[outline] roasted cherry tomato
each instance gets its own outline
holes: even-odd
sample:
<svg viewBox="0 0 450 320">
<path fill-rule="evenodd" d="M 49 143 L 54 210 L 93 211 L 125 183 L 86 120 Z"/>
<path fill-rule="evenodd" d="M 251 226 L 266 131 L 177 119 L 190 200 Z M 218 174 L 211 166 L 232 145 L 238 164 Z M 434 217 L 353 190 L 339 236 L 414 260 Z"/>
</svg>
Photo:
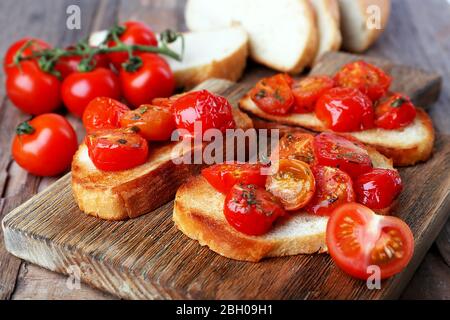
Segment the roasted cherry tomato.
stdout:
<svg viewBox="0 0 450 320">
<path fill-rule="evenodd" d="M 264 187 L 266 182 L 267 176 L 261 174 L 262 164 L 235 163 L 219 164 L 213 165 L 207 168 L 203 169 L 201 173 L 210 184 L 218 191 L 222 193 L 227 194 L 235 184 L 239 183 L 244 184 L 252 184 L 260 187 Z"/>
<path fill-rule="evenodd" d="M 173 105 L 177 127 L 183 131 L 188 131 L 184 134 L 181 132 L 182 135 L 189 134 L 189 135 L 202 134 L 207 130 L 213 128 L 217 129 L 224 133 L 226 129 L 235 129 L 235 124 L 232 112 L 232 108 L 228 100 L 220 96 L 215 95 L 206 90 L 202 90 L 200 91 L 190 92 L 177 99 Z M 194 132 L 196 122 L 201 124 L 202 132 Z"/>
<path fill-rule="evenodd" d="M 365 146 L 355 139 L 349 136 L 338 135 L 331 133 L 321 133 L 314 138 L 314 152 L 317 164 L 334 167 L 336 167 L 344 171 L 354 178 L 373 169 L 372 162 Z"/>
<path fill-rule="evenodd" d="M 18 126 L 16 130 L 17 135 L 15 137 L 12 144 L 12 155 L 16 162 L 23 168 L 34 175 L 43 176 L 52 176 L 60 174 L 69 168 L 78 146 L 76 133 L 68 121 L 63 117 L 57 114 L 41 114 L 29 121 L 25 121 Z"/>
<path fill-rule="evenodd" d="M 88 133 L 100 130 L 109 129 L 120 128 L 120 120 L 130 109 L 125 105 L 118 101 L 111 98 L 105 97 L 98 97 L 90 101 L 83 113 L 82 121 L 85 128 Z"/>
<path fill-rule="evenodd" d="M 285 134 L 279 141 L 278 147 L 271 156 L 271 160 L 276 162 L 279 159 L 292 159 L 299 160 L 305 162 L 309 164 L 313 163 L 314 159 L 313 143 L 314 137 L 310 134 L 296 132 Z"/>
<path fill-rule="evenodd" d="M 391 77 L 379 68 L 364 61 L 357 61 L 345 65 L 335 76 L 335 81 L 338 86 L 357 89 L 370 98 L 374 102 L 386 94 L 391 84 Z"/>
<path fill-rule="evenodd" d="M 406 126 L 413 122 L 416 116 L 416 108 L 412 103 L 409 97 L 398 93 L 397 92 L 383 101 L 381 101 L 376 105 L 375 110 L 375 126 L 386 129 L 398 129 Z"/>
<path fill-rule="evenodd" d="M 356 177 L 354 186 L 358 202 L 363 204 L 372 209 L 383 209 L 389 207 L 398 196 L 403 189 L 401 178 L 399 174 L 396 170 L 384 169 L 373 169 L 371 171 Z"/>
<path fill-rule="evenodd" d="M 225 217 L 230 225 L 240 232 L 250 235 L 261 235 L 267 233 L 271 228 L 274 222 L 280 217 L 284 216 L 285 212 L 278 200 L 270 193 L 263 188 L 255 185 L 236 184 L 229 192 L 225 199 L 224 211 Z"/>
<path fill-rule="evenodd" d="M 129 103 L 136 107 L 142 104 L 149 104 L 155 97 L 166 97 L 171 96 L 175 88 L 175 81 L 174 76 L 167 62 L 157 54 L 146 53 L 139 56 L 142 60 L 142 65 L 135 71 L 126 71 L 123 67 L 120 71 L 120 77 L 123 95 Z"/>
<path fill-rule="evenodd" d="M 148 154 L 148 148 L 147 141 L 139 135 L 130 131 L 121 129 L 100 131 L 87 135 L 85 139 L 90 159 L 98 169 L 106 171 L 118 171 L 133 168 L 146 162 Z"/>
<path fill-rule="evenodd" d="M 78 72 L 70 74 L 63 82 L 62 87 L 62 98 L 67 108 L 74 114 L 79 117 L 82 117 L 84 111 L 90 101 L 97 97 L 106 97 L 119 100 L 121 96 L 120 81 L 113 71 L 103 68 L 98 68 L 88 72 Z"/>
<path fill-rule="evenodd" d="M 177 99 L 187 94 L 188 93 L 180 93 L 182 94 L 177 94 L 167 98 L 157 98 L 153 99 L 151 104 L 154 105 L 171 109 L 172 111 L 175 102 Z"/>
<path fill-rule="evenodd" d="M 322 95 L 317 102 L 315 110 L 317 117 L 326 124 L 327 128 L 337 132 L 347 132 L 358 131 L 373 128 L 374 126 L 374 113 L 372 103 L 370 99 L 358 90 L 351 88 L 342 88 L 338 87 L 329 90 Z"/>
<path fill-rule="evenodd" d="M 34 52 L 32 51 L 37 51 L 45 49 L 49 49 L 52 47 L 47 43 L 41 39 L 33 38 L 28 38 L 28 37 L 19 40 L 11 45 L 8 49 L 4 57 L 3 65 L 5 73 L 6 73 L 13 68 L 15 68 L 14 63 L 14 57 L 19 50 L 29 42 L 30 42 L 29 46 L 23 50 L 22 55 L 24 57 L 28 57 Z"/>
<path fill-rule="evenodd" d="M 168 108 L 150 105 L 141 105 L 138 109 L 127 112 L 120 120 L 121 126 L 130 128 L 141 135 L 143 137 L 148 140 L 161 141 L 169 140 L 176 126 L 172 111 Z"/>
<path fill-rule="evenodd" d="M 276 115 L 285 115 L 291 110 L 294 104 L 294 97 L 291 89 L 291 85 L 293 82 L 292 78 L 286 74 L 278 74 L 274 76 L 260 80 L 252 90 L 250 93 L 251 98 L 257 106 L 265 112 Z"/>
<path fill-rule="evenodd" d="M 55 66 L 56 71 L 60 72 L 62 78 L 64 79 L 71 74 L 80 71 L 78 68 L 80 63 L 82 59 L 87 58 L 83 56 L 75 55 L 73 56 L 64 56 L 59 59 Z M 108 57 L 104 54 L 98 54 L 93 56 L 90 65 L 94 68 L 104 68 L 109 69 L 109 62 Z"/>
<path fill-rule="evenodd" d="M 335 263 L 344 271 L 354 277 L 365 280 L 371 275 L 375 275 L 374 270 L 371 266 L 378 266 L 380 271 L 380 278 L 385 279 L 402 271 L 408 264 L 413 254 L 414 248 L 414 239 L 412 233 L 407 224 L 398 218 L 390 216 L 381 216 L 376 214 L 370 209 L 360 204 L 350 203 L 341 206 L 332 212 L 327 225 L 326 241 L 329 252 Z"/>
<path fill-rule="evenodd" d="M 339 169 L 326 166 L 316 165 L 311 168 L 315 178 L 316 184 L 316 191 L 312 199 L 305 208 L 307 212 L 319 215 L 330 215 L 335 208 L 343 204 L 355 201 L 355 196 L 351 177 L 343 171 Z"/>
<path fill-rule="evenodd" d="M 40 69 L 37 62 L 33 60 L 20 62 L 20 68 L 13 68 L 8 71 L 6 82 L 6 91 L 13 104 L 26 113 L 37 115 L 53 111 L 61 105 L 61 84 L 57 77 L 45 72 Z"/>
<path fill-rule="evenodd" d="M 268 177 L 266 184 L 266 189 L 278 198 L 279 198 L 285 210 L 294 211 L 303 207 L 310 201 L 314 194 L 315 190 L 315 179 L 308 164 L 307 163 L 297 160 L 280 159 L 278 163 L 278 170 L 272 175 Z"/>
<path fill-rule="evenodd" d="M 292 110 L 293 113 L 309 113 L 314 111 L 316 102 L 323 93 L 330 89 L 334 87 L 335 84 L 333 79 L 327 76 L 310 76 L 297 81 L 296 80 L 292 86 L 292 90 L 295 100 L 294 106 Z"/>
</svg>

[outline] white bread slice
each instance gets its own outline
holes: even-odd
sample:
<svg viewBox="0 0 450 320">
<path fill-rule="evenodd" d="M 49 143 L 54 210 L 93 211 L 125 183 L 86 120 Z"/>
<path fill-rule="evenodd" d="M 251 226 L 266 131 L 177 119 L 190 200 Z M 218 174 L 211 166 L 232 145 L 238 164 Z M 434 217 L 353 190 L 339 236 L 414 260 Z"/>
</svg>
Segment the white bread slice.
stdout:
<svg viewBox="0 0 450 320">
<path fill-rule="evenodd" d="M 360 53 L 368 49 L 378 38 L 385 29 L 389 19 L 391 4 L 390 0 L 339 0 L 341 28 L 343 39 L 343 48 L 351 52 Z M 372 27 L 374 22 L 373 18 L 379 14 L 379 27 Z"/>
<path fill-rule="evenodd" d="M 314 10 L 308 0 L 222 0 L 189 0 L 186 7 L 185 16 L 188 28 L 193 31 L 214 29 L 239 24 L 248 32 L 250 44 L 250 55 L 254 60 L 267 66 L 283 72 L 296 73 L 300 72 L 314 60 L 318 46 L 318 33 Z"/>
</svg>

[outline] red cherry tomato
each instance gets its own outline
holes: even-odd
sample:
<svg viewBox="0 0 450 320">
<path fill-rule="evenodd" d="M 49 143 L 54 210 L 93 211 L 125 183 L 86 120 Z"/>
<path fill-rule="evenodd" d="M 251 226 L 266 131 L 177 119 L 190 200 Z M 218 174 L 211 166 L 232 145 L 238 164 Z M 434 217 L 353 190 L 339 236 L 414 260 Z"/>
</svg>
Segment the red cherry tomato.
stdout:
<svg viewBox="0 0 450 320">
<path fill-rule="evenodd" d="M 384 101 L 380 101 L 375 108 L 375 126 L 386 129 L 398 129 L 406 126 L 413 122 L 416 116 L 416 109 L 409 98 L 406 96 L 401 94 L 395 93 Z"/>
<path fill-rule="evenodd" d="M 82 121 L 85 128 L 88 133 L 91 133 L 95 131 L 107 129 L 112 129 L 120 127 L 120 120 L 130 109 L 125 105 L 118 101 L 111 98 L 103 97 L 97 97 L 90 101 L 87 106 L 83 113 Z"/>
<path fill-rule="evenodd" d="M 361 61 L 356 61 L 346 65 L 336 74 L 335 79 L 338 86 L 357 89 L 370 98 L 374 102 L 386 94 L 390 86 L 392 80 L 390 76 L 374 65 Z"/>
<path fill-rule="evenodd" d="M 79 117 L 82 117 L 84 111 L 90 101 L 97 97 L 107 97 L 118 100 L 121 96 L 120 84 L 119 80 L 112 70 L 102 68 L 98 68 L 88 72 L 78 72 L 70 74 L 63 82 L 62 87 L 62 98 L 67 108 L 74 114 Z"/>
<path fill-rule="evenodd" d="M 70 167 L 73 157 L 78 147 L 76 133 L 68 121 L 63 117 L 57 114 L 41 114 L 40 115 L 19 125 L 16 130 L 17 134 L 14 138 L 12 145 L 12 155 L 16 162 L 23 168 L 34 175 L 43 176 L 52 176 L 60 174 Z"/>
<path fill-rule="evenodd" d="M 329 90 L 322 95 L 317 102 L 315 110 L 317 117 L 326 124 L 327 128 L 337 132 L 345 132 L 358 131 L 373 128 L 374 126 L 374 116 L 373 105 L 369 98 L 357 90 L 350 88 L 342 88 L 338 87 Z"/>
<path fill-rule="evenodd" d="M 253 185 L 236 184 L 229 192 L 225 199 L 224 213 L 228 223 L 238 231 L 246 234 L 255 236 L 264 234 L 269 231 L 276 220 L 286 214 L 284 210 L 275 197 L 263 188 Z"/>
<path fill-rule="evenodd" d="M 352 137 L 348 136 L 337 135 L 332 133 L 321 133 L 314 138 L 314 152 L 317 164 L 339 168 L 354 178 L 362 174 L 372 170 L 372 161 L 365 146 Z"/>
<path fill-rule="evenodd" d="M 378 266 L 380 271 L 380 279 L 385 279 L 402 271 L 407 265 L 412 257 L 414 249 L 414 239 L 412 233 L 407 224 L 398 218 L 390 216 L 382 216 L 375 214 L 371 209 L 359 204 L 351 203 L 340 206 L 332 213 L 327 224 L 326 241 L 329 252 L 335 263 L 344 271 L 354 277 L 365 280 L 374 273 L 370 266 Z"/>
<path fill-rule="evenodd" d="M 291 89 L 293 82 L 292 78 L 288 75 L 284 74 L 277 74 L 277 75 L 260 80 L 252 90 L 250 93 L 251 98 L 257 106 L 265 112 L 276 115 L 285 115 L 291 110 L 294 104 L 294 96 Z"/>
<path fill-rule="evenodd" d="M 37 51 L 45 49 L 49 49 L 52 47 L 47 43 L 40 39 L 27 37 L 19 40 L 11 45 L 8 49 L 4 57 L 3 67 L 6 74 L 11 69 L 16 67 L 13 65 L 14 61 L 14 57 L 19 50 L 28 42 L 31 41 L 30 46 L 23 50 L 22 55 L 24 57 L 28 57 L 34 52 L 32 51 Z"/>
<path fill-rule="evenodd" d="M 73 73 L 79 72 L 78 67 L 81 61 L 81 60 L 85 58 L 84 56 L 77 56 L 67 56 L 61 57 L 58 61 L 55 66 L 56 71 L 60 72 L 62 78 L 64 79 L 68 76 Z M 104 54 L 98 54 L 93 57 L 91 62 L 91 66 L 95 68 L 102 68 L 109 69 L 109 62 L 108 57 Z"/>
<path fill-rule="evenodd" d="M 90 158 L 96 167 L 101 170 L 108 171 L 118 171 L 133 168 L 146 162 L 148 155 L 148 146 L 146 140 L 139 135 L 135 133 L 120 129 L 101 131 L 86 136 L 85 140 Z"/>
<path fill-rule="evenodd" d="M 295 100 L 294 106 L 292 110 L 293 113 L 309 113 L 314 111 L 316 102 L 323 93 L 330 89 L 334 87 L 335 84 L 333 79 L 327 76 L 310 76 L 295 82 L 292 86 L 292 90 Z"/>
<path fill-rule="evenodd" d="M 165 60 L 156 54 L 146 53 L 139 56 L 142 60 L 142 65 L 135 71 L 127 71 L 124 69 L 120 69 L 120 77 L 123 94 L 127 101 L 131 104 L 136 107 L 142 104 L 150 104 L 153 99 L 159 97 L 167 97 L 173 94 L 175 87 L 175 83 L 174 76 L 169 66 Z"/>
<path fill-rule="evenodd" d="M 278 145 L 278 149 L 274 150 L 273 154 L 271 156 L 271 160 L 276 162 L 280 159 L 293 159 L 302 161 L 310 164 L 314 162 L 313 142 L 314 138 L 311 134 L 302 133 L 296 132 L 285 134 L 282 138 L 281 138 Z"/>
<path fill-rule="evenodd" d="M 218 191 L 226 195 L 236 183 L 247 184 L 252 184 L 261 187 L 265 186 L 267 176 L 261 174 L 262 164 L 249 164 L 232 163 L 228 164 L 217 164 L 204 169 L 203 169 L 201 173 L 210 184 Z"/>
<path fill-rule="evenodd" d="M 53 111 L 61 105 L 61 84 L 57 77 L 43 71 L 39 67 L 36 61 L 21 61 L 21 68 L 13 68 L 8 71 L 6 82 L 6 91 L 13 104 L 26 113 L 37 115 Z"/>
<path fill-rule="evenodd" d="M 153 99 L 151 104 L 157 106 L 168 108 L 173 111 L 173 107 L 176 100 L 181 97 L 187 94 L 188 93 L 180 93 L 182 94 L 177 94 L 169 97 L 167 98 L 157 98 Z"/>
</svg>

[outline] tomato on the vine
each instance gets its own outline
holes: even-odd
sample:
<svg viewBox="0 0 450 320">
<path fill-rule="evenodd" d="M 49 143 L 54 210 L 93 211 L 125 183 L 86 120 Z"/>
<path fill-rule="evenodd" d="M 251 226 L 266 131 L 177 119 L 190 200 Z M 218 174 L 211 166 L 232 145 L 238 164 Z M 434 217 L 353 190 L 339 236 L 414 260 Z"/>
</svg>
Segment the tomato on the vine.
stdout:
<svg viewBox="0 0 450 320">
<path fill-rule="evenodd" d="M 324 93 L 328 90 L 334 87 L 335 83 L 333 79 L 328 76 L 310 76 L 294 82 L 292 86 L 292 90 L 295 100 L 294 106 L 292 110 L 293 113 L 309 113 L 314 111 L 315 106 L 316 102 L 320 97 Z"/>
<path fill-rule="evenodd" d="M 72 56 L 62 56 L 58 61 L 55 66 L 56 71 L 60 72 L 62 79 L 64 79 L 71 74 L 80 71 L 78 68 L 80 63 L 87 56 L 74 55 Z M 94 68 L 104 68 L 109 69 L 109 61 L 107 55 L 103 54 L 97 54 L 93 56 L 91 63 L 90 61 L 90 66 Z"/>
<path fill-rule="evenodd" d="M 390 130 L 391 129 L 398 129 L 406 126 L 413 122 L 416 116 L 416 108 L 412 103 L 409 97 L 398 93 L 395 93 L 386 99 L 378 103 L 375 108 L 375 125 L 378 127 Z"/>
<path fill-rule="evenodd" d="M 34 50 L 35 51 L 46 49 L 50 49 L 52 47 L 48 43 L 40 39 L 36 38 L 31 38 L 27 37 L 19 40 L 14 43 L 8 48 L 6 53 L 4 57 L 3 66 L 4 70 L 6 73 L 13 68 L 15 68 L 14 63 L 14 58 L 16 54 L 26 43 L 30 42 L 29 46 L 22 51 L 22 57 L 30 57 Z"/>
<path fill-rule="evenodd" d="M 130 110 L 127 106 L 116 100 L 111 98 L 105 97 L 98 97 L 90 101 L 83 113 L 82 121 L 85 128 L 88 133 L 90 133 L 99 130 L 119 128 L 120 126 L 120 119 Z"/>
<path fill-rule="evenodd" d="M 286 74 L 277 74 L 277 75 L 260 80 L 252 90 L 250 93 L 250 97 L 257 106 L 265 112 L 276 115 L 285 115 L 291 110 L 294 104 L 294 96 L 291 89 L 293 82 L 292 78 Z"/>
</svg>

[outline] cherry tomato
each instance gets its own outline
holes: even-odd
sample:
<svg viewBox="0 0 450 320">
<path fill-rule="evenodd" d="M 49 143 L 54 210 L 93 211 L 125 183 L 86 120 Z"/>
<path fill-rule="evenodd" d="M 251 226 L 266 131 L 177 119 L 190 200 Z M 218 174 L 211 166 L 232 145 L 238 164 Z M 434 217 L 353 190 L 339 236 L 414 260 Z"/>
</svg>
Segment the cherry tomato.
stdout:
<svg viewBox="0 0 450 320">
<path fill-rule="evenodd" d="M 260 164 L 226 163 L 228 164 L 217 164 L 204 169 L 203 169 L 201 173 L 210 184 L 218 191 L 226 195 L 236 183 L 247 184 L 252 184 L 260 187 L 264 187 L 266 182 L 267 176 L 261 174 L 262 165 Z"/>
<path fill-rule="evenodd" d="M 235 124 L 232 112 L 232 108 L 229 102 L 225 98 L 213 94 L 206 90 L 202 90 L 200 91 L 190 92 L 177 99 L 173 105 L 177 127 L 179 129 L 187 130 L 191 135 L 198 134 L 202 134 L 207 130 L 213 128 L 217 129 L 224 133 L 226 129 L 235 129 Z M 194 132 L 196 122 L 200 122 L 202 130 L 201 132 Z"/>
<path fill-rule="evenodd" d="M 372 209 L 383 209 L 389 207 L 398 196 L 403 189 L 401 178 L 399 174 L 396 170 L 384 169 L 373 169 L 373 170 L 357 177 L 355 181 L 355 190 L 358 202 L 363 204 Z"/>
<path fill-rule="evenodd" d="M 314 138 L 313 146 L 317 164 L 339 168 L 354 178 L 362 174 L 372 170 L 372 161 L 365 146 L 355 139 L 349 136 L 338 135 L 331 133 L 321 133 Z"/>
<path fill-rule="evenodd" d="M 278 198 L 279 198 L 285 210 L 294 211 L 303 207 L 310 201 L 314 194 L 315 190 L 315 179 L 308 164 L 298 160 L 281 159 L 278 163 L 278 170 L 272 175 L 268 177 L 266 184 L 266 189 Z"/>
<path fill-rule="evenodd" d="M 327 128 L 337 132 L 345 132 L 358 131 L 373 128 L 374 126 L 374 114 L 372 102 L 369 98 L 357 90 L 350 88 L 342 88 L 338 87 L 329 90 L 322 95 L 317 102 L 315 110 L 317 117 L 326 124 Z"/>
<path fill-rule="evenodd" d="M 29 121 L 25 121 L 18 126 L 16 130 L 17 133 L 13 140 L 12 147 L 12 155 L 16 162 L 23 168 L 34 175 L 43 176 L 52 176 L 60 174 L 70 167 L 73 157 L 78 147 L 76 133 L 68 121 L 63 117 L 57 114 L 48 113 L 40 115 Z"/>
<path fill-rule="evenodd" d="M 398 218 L 390 216 L 382 216 L 375 214 L 371 209 L 359 204 L 352 203 L 342 205 L 332 213 L 327 224 L 326 241 L 329 252 L 335 263 L 344 271 L 354 277 L 365 280 L 373 274 L 373 269 L 367 269 L 371 266 L 378 266 L 380 270 L 380 278 L 385 279 L 398 273 L 406 267 L 412 257 L 414 249 L 414 239 L 412 233 L 407 224 Z"/>
<path fill-rule="evenodd" d="M 295 82 L 292 86 L 292 90 L 295 100 L 294 106 L 292 110 L 293 113 L 309 113 L 314 111 L 316 102 L 323 93 L 330 89 L 334 87 L 335 84 L 333 79 L 327 76 L 310 76 Z"/>
<path fill-rule="evenodd" d="M 123 93 L 124 96 L 129 103 L 136 107 L 142 104 L 149 104 L 155 97 L 168 97 L 174 92 L 175 86 L 175 81 L 174 76 L 169 66 L 165 60 L 156 54 L 146 53 L 139 56 L 142 60 L 142 65 L 135 71 L 126 71 L 125 69 L 121 69 L 119 74 Z"/>
<path fill-rule="evenodd" d="M 386 94 L 390 86 L 392 80 L 390 76 L 377 67 L 364 61 L 357 61 L 348 64 L 341 68 L 341 69 L 335 76 L 335 80 L 338 86 L 357 89 L 370 98 L 374 102 Z"/>
<path fill-rule="evenodd" d="M 313 142 L 314 138 L 311 134 L 302 133 L 296 132 L 285 134 L 282 138 L 281 138 L 278 145 L 278 149 L 275 150 L 271 156 L 271 160 L 276 162 L 279 159 L 292 159 L 299 160 L 305 162 L 309 164 L 314 162 Z"/>
<path fill-rule="evenodd" d="M 14 61 L 14 57 L 19 50 L 28 42 L 31 41 L 30 46 L 23 50 L 22 55 L 24 57 L 28 57 L 34 52 L 32 51 L 37 51 L 45 49 L 50 49 L 51 47 L 49 44 L 42 40 L 37 38 L 31 38 L 27 37 L 19 40 L 11 45 L 8 49 L 5 55 L 4 59 L 3 66 L 5 73 L 9 73 L 7 72 L 16 66 L 13 65 Z"/>
<path fill-rule="evenodd" d="M 278 200 L 270 193 L 263 188 L 255 185 L 236 184 L 230 191 L 225 198 L 224 213 L 228 223 L 238 231 L 246 234 L 255 236 L 264 234 L 269 231 L 276 220 L 286 214 Z"/>
<path fill-rule="evenodd" d="M 156 98 L 152 100 L 151 104 L 157 106 L 168 108 L 172 110 L 175 102 L 177 99 L 187 94 L 188 93 L 180 93 L 182 94 L 177 94 L 167 98 Z"/>
<path fill-rule="evenodd" d="M 82 117 L 84 111 L 90 101 L 97 97 L 108 97 L 114 99 L 119 100 L 121 96 L 120 84 L 119 80 L 112 70 L 102 68 L 98 68 L 88 72 L 78 72 L 70 74 L 63 82 L 61 90 L 62 90 L 62 98 L 67 108 L 74 114 L 79 117 Z"/>
<path fill-rule="evenodd" d="M 276 115 L 285 115 L 290 111 L 294 104 L 294 97 L 291 89 L 291 85 L 293 82 L 292 78 L 288 75 L 284 74 L 277 74 L 277 75 L 260 80 L 252 90 L 250 93 L 251 98 L 257 106 L 265 112 Z"/>
<path fill-rule="evenodd" d="M 307 212 L 314 214 L 325 216 L 330 215 L 335 208 L 343 204 L 355 201 L 355 195 L 351 177 L 343 171 L 339 169 L 326 166 L 316 165 L 311 168 L 316 182 L 316 191 L 312 199 L 305 208 Z"/>
<path fill-rule="evenodd" d="M 164 141 L 169 140 L 176 126 L 173 114 L 171 110 L 167 108 L 150 105 L 141 105 L 138 109 L 129 111 L 119 120 L 122 127 L 130 128 L 138 133 L 147 140 L 158 141 Z"/>
<path fill-rule="evenodd" d="M 56 71 L 60 72 L 62 78 L 64 79 L 68 76 L 73 73 L 79 72 L 78 67 L 81 61 L 81 60 L 85 58 L 84 56 L 79 56 L 73 55 L 75 56 L 67 56 L 61 57 L 58 61 L 55 66 Z M 91 62 L 91 66 L 95 68 L 102 68 L 109 69 L 109 62 L 108 57 L 104 54 L 96 54 L 93 58 Z"/>
<path fill-rule="evenodd" d="M 88 148 L 89 157 L 98 169 L 106 171 L 118 171 L 133 168 L 146 162 L 148 155 L 148 146 L 146 140 L 136 133 L 120 129 L 101 131 L 86 136 L 85 141 Z"/>
<path fill-rule="evenodd" d="M 26 113 L 37 115 L 50 112 L 58 108 L 61 104 L 61 84 L 57 77 L 43 71 L 39 67 L 36 61 L 21 61 L 21 68 L 13 68 L 8 71 L 6 82 L 6 91 L 13 104 Z"/>
<path fill-rule="evenodd" d="M 109 129 L 120 128 L 120 120 L 130 109 L 125 105 L 118 101 L 111 98 L 105 97 L 97 97 L 90 101 L 87 106 L 83 113 L 82 121 L 85 128 L 88 133 L 100 130 Z"/>
<path fill-rule="evenodd" d="M 413 122 L 416 116 L 416 109 L 409 98 L 407 96 L 400 94 L 396 93 L 383 101 L 379 102 L 375 108 L 375 126 L 386 129 L 398 129 L 406 126 Z"/>
</svg>

